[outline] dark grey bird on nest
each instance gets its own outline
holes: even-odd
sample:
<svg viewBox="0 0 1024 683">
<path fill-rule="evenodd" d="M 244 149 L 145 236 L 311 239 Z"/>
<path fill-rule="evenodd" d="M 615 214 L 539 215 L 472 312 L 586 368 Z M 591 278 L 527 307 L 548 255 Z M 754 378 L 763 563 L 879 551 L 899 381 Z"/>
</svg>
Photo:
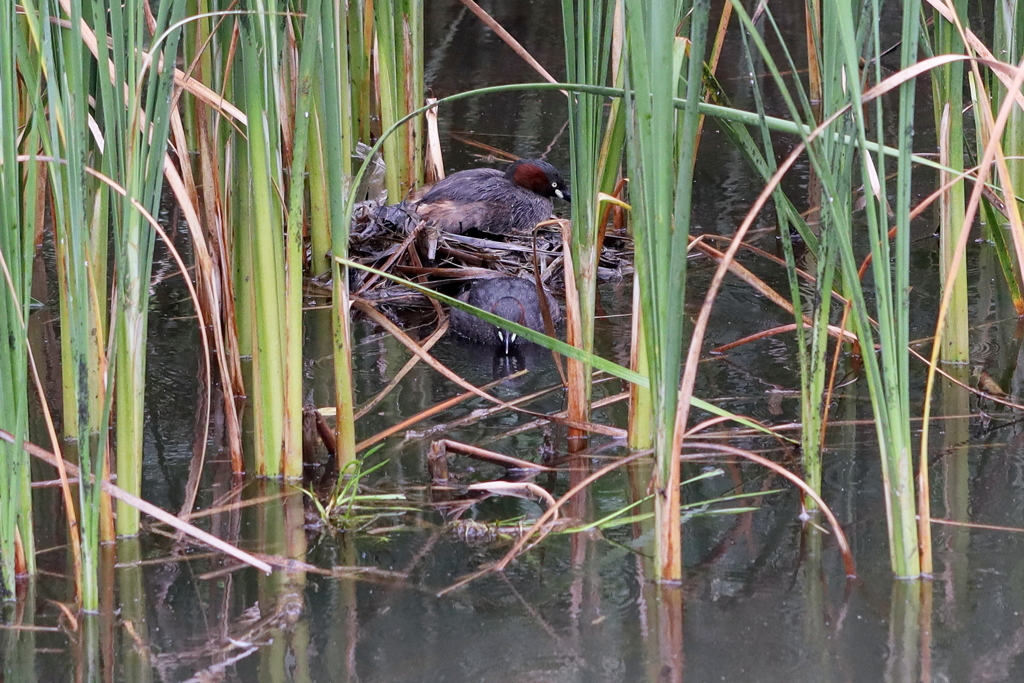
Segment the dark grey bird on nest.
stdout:
<svg viewBox="0 0 1024 683">
<path fill-rule="evenodd" d="M 530 230 L 552 216 L 552 197 L 571 202 L 571 195 L 559 171 L 544 160 L 522 159 L 514 162 L 504 171 L 491 168 L 469 169 L 453 173 L 428 189 L 420 197 L 382 208 L 380 216 L 383 221 L 399 225 L 409 219 L 422 219 L 430 230 L 459 234 L 473 229 L 496 234 Z M 431 260 L 436 252 L 437 232 L 428 232 L 428 255 Z"/>
</svg>

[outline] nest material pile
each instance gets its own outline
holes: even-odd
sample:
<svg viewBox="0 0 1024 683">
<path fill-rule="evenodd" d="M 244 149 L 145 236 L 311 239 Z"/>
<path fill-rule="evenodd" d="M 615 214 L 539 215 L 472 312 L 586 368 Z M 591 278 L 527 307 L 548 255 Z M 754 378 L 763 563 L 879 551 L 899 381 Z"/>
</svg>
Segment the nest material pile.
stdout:
<svg viewBox="0 0 1024 683">
<path fill-rule="evenodd" d="M 448 294 L 456 291 L 460 282 L 488 277 L 525 276 L 538 268 L 545 287 L 554 292 L 564 292 L 563 243 L 559 222 L 553 221 L 527 233 L 515 233 L 498 236 L 485 233 L 459 234 L 439 232 L 412 213 L 381 206 L 378 202 L 364 202 L 355 209 L 350 236 L 350 258 L 361 263 L 423 283 L 427 282 Z M 395 282 L 353 269 L 350 274 L 350 291 L 365 299 L 385 304 L 390 308 L 420 308 L 430 305 L 425 296 Z M 606 234 L 598 270 L 598 280 L 614 280 L 632 275 L 633 241 L 625 236 Z M 435 259 L 430 262 L 426 257 L 425 242 L 435 236 L 437 243 Z"/>
</svg>

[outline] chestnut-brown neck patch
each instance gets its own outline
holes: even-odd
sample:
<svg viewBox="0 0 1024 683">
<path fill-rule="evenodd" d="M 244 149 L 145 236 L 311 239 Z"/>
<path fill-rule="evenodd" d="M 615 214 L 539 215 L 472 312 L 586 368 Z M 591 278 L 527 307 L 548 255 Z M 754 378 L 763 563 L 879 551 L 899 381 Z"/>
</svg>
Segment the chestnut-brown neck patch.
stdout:
<svg viewBox="0 0 1024 683">
<path fill-rule="evenodd" d="M 526 163 L 520 163 L 513 170 L 512 179 L 515 184 L 539 194 L 543 194 L 550 182 L 547 175 L 544 170 L 534 164 Z"/>
</svg>

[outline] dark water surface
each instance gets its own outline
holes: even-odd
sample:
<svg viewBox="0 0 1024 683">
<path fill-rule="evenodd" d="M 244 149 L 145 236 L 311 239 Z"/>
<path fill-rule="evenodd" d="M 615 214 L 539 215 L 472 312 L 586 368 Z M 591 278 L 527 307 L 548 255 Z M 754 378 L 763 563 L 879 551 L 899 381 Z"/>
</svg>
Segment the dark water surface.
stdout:
<svg viewBox="0 0 1024 683">
<path fill-rule="evenodd" d="M 402 527 L 389 533 L 327 534 L 302 530 L 305 496 L 270 482 L 249 482 L 244 497 L 278 496 L 273 503 L 220 512 L 207 518 L 210 530 L 256 552 L 302 558 L 322 571 L 341 566 L 373 569 L 355 579 L 306 571 L 265 577 L 155 532 L 119 545 L 104 615 L 86 618 L 72 636 L 57 603 L 70 601 L 63 549 L 40 555 L 45 574 L 29 588 L 19 609 L 5 605 L 4 620 L 36 628 L 0 631 L 3 681 L 119 680 L 124 681 L 524 682 L 657 681 L 819 682 L 1020 681 L 1024 673 L 1024 535 L 1007 531 L 935 526 L 935 581 L 922 584 L 893 581 L 889 567 L 881 476 L 866 385 L 856 381 L 836 397 L 822 492 L 850 538 L 860 578 L 848 583 L 832 536 L 800 521 L 800 500 L 788 483 L 750 464 L 717 462 L 691 466 L 686 475 L 715 474 L 683 489 L 688 503 L 745 490 L 759 496 L 729 504 L 755 506 L 755 511 L 723 515 L 696 514 L 684 524 L 685 583 L 679 589 L 657 589 L 644 556 L 653 540 L 630 525 L 588 534 L 554 535 L 508 568 L 438 598 L 437 593 L 507 551 L 511 541 L 470 538 L 451 529 L 426 502 L 428 430 L 485 407 L 472 400 L 386 441 L 369 462 L 385 464 L 371 478 L 377 492 L 405 493 L 418 511 L 377 520 L 375 528 Z M 944 385 L 932 439 L 934 515 L 982 524 L 1024 527 L 1024 431 L 1013 416 Z M 200 390 L 194 323 L 175 283 L 156 284 L 147 409 L 145 497 L 172 511 L 180 505 L 192 452 Z M 568 148 L 562 95 L 512 94 L 460 102 L 441 114 L 449 170 L 475 165 L 474 150 L 450 136 L 468 136 L 522 156 L 542 156 L 567 169 Z M 778 425 L 798 420 L 798 371 L 791 337 L 777 335 L 703 364 L 697 394 L 737 412 Z M 476 86 L 534 80 L 532 72 L 455 0 L 427 3 L 427 88 L 438 97 Z M 968 382 L 985 370 L 1015 395 L 1021 395 L 1020 335 L 991 250 L 981 243 L 971 250 L 972 366 L 961 371 Z M 697 172 L 695 220 L 706 233 L 732 234 L 760 186 L 709 121 Z M 491 2 L 489 9 L 557 78 L 563 69 L 559 2 Z M 564 430 L 536 428 L 504 435 L 532 418 L 503 412 L 468 426 L 453 426 L 437 434 L 535 460 L 547 440 L 564 453 Z M 737 281 L 726 281 L 708 337 L 709 348 L 793 319 Z M 422 364 L 358 426 L 361 439 L 462 391 Z M 409 357 L 404 347 L 366 323 L 359 323 L 355 363 L 360 404 L 384 386 Z M 913 338 L 930 335 L 938 288 L 933 219 L 924 217 L 915 225 Z M 619 362 L 628 362 L 629 278 L 602 284 L 598 351 Z M 307 313 L 307 386 L 314 403 L 331 402 L 329 311 Z M 643 467 L 602 479 L 570 514 L 596 520 L 620 508 L 648 482 Z M 476 385 L 510 370 L 481 349 L 447 338 L 435 348 L 437 358 Z M 497 391 L 506 400 L 558 384 L 553 362 L 545 352 L 531 351 L 516 361 L 531 371 Z M 484 523 L 536 518 L 544 507 L 520 498 L 490 497 L 463 516 Z M 727 48 L 719 78 L 742 107 L 749 88 L 737 42 Z M 203 510 L 230 500 L 228 465 L 214 463 L 200 501 Z M 450 467 L 459 484 L 500 478 L 502 470 L 457 456 Z M 713 266 L 695 258 L 683 315 L 695 312 Z M 733 445 L 756 450 L 794 469 L 799 456 L 758 440 L 734 440 Z M 784 273 L 746 255 L 741 261 L 784 292 Z M 593 468 L 622 452 L 606 439 L 594 439 Z M 563 395 L 555 389 L 529 405 L 538 412 L 562 409 Z M 40 535 L 60 544 L 62 520 L 41 514 Z M 596 420 L 625 425 L 625 406 L 621 402 L 597 412 Z M 559 495 L 568 488 L 568 476 L 535 480 Z M 802 6 L 779 20 L 802 32 Z M 614 396 L 622 384 L 610 381 L 596 386 L 595 396 Z M 806 171 L 797 168 L 790 181 L 798 202 Z M 919 404 L 925 375 L 919 364 L 912 369 Z M 931 178 L 922 177 L 919 195 L 930 191 Z M 759 246 L 775 249 L 769 231 Z"/>
</svg>

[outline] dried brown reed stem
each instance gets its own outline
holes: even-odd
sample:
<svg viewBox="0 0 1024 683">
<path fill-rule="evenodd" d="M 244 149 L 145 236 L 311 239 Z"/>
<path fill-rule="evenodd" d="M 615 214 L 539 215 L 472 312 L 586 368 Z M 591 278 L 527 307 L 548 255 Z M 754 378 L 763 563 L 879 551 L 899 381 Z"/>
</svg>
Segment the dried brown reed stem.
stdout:
<svg viewBox="0 0 1024 683">
<path fill-rule="evenodd" d="M 534 483 L 527 482 L 490 481 L 471 484 L 466 488 L 470 491 L 481 491 L 503 496 L 510 495 L 516 497 L 528 499 L 538 498 L 544 500 L 550 509 L 554 509 L 554 519 L 558 519 L 557 504 L 553 496 L 546 490 Z"/>
<path fill-rule="evenodd" d="M 787 267 L 785 260 L 779 257 L 765 251 L 745 241 L 740 247 L 783 268 Z M 731 244 L 734 238 L 727 235 L 715 235 L 706 233 L 701 235 L 697 238 L 704 242 L 711 241 L 724 242 L 727 244 Z M 806 271 L 798 268 L 794 269 L 798 277 L 810 283 L 814 283 L 817 281 L 815 277 Z M 832 294 L 832 298 L 841 303 L 846 305 L 847 299 L 843 297 L 837 292 L 833 290 Z"/>
<path fill-rule="evenodd" d="M 760 278 L 755 275 L 745 267 L 734 261 L 728 261 L 727 266 L 729 272 L 749 285 L 756 291 L 770 301 L 789 313 L 794 314 L 792 303 L 782 296 Z M 704 242 L 701 238 L 690 236 L 690 248 L 700 251 L 717 263 L 722 263 L 725 254 Z M 808 316 L 804 316 L 805 324 L 810 325 L 811 321 Z"/>
<path fill-rule="evenodd" d="M 687 441 L 685 446 L 689 448 L 710 450 L 734 455 L 752 461 L 777 473 L 796 485 L 805 495 L 813 500 L 826 517 L 833 531 L 842 556 L 847 577 L 852 578 L 856 577 L 856 570 L 854 560 L 848 542 L 842 529 L 834 515 L 818 494 L 802 479 L 777 463 L 748 451 L 724 444 L 708 442 L 697 442 Z M 685 460 L 688 456 L 682 456 Z"/>
<path fill-rule="evenodd" d="M 436 226 L 430 225 L 423 227 L 427 234 L 429 258 L 434 259 L 436 248 L 436 242 L 435 238 L 440 232 Z M 408 255 L 410 265 L 416 268 L 423 268 L 423 264 L 418 251 L 414 244 L 408 244 L 405 249 Z M 446 320 L 446 315 L 440 304 L 434 298 L 429 298 L 429 302 L 433 308 L 439 321 Z M 415 282 L 425 285 L 428 281 L 427 275 L 419 275 L 414 278 Z"/>
<path fill-rule="evenodd" d="M 420 220 L 408 234 L 399 246 L 395 247 L 393 252 L 385 262 L 379 269 L 386 272 L 394 265 L 397 260 L 403 256 L 419 235 L 424 226 L 424 222 Z M 381 277 L 374 272 L 364 281 L 356 291 L 351 294 L 353 296 L 359 296 L 369 289 Z"/>
<path fill-rule="evenodd" d="M 565 289 L 566 311 L 566 343 L 582 350 L 586 345 L 582 329 L 582 314 L 579 294 L 576 287 L 576 273 L 570 245 L 572 241 L 571 224 L 567 221 L 560 221 Z M 567 376 L 564 380 L 567 388 L 568 412 L 569 419 L 580 422 L 589 420 L 589 386 L 588 379 L 589 367 L 580 361 L 567 359 Z M 583 451 L 586 447 L 586 434 L 579 431 L 569 431 L 569 452 Z"/>
<path fill-rule="evenodd" d="M 481 420 L 503 412 L 505 408 L 499 405 L 475 410 L 470 414 L 435 426 L 428 430 L 431 434 L 436 431 L 449 431 L 453 429 L 473 424 Z M 560 384 L 511 399 L 508 403 L 516 406 L 526 404 L 562 388 Z M 550 423 L 545 418 L 525 423 L 529 425 Z M 511 375 L 507 378 L 519 376 L 527 371 L 523 370 L 515 375 Z M 564 411 L 554 414 L 564 416 Z M 474 395 L 467 392 L 467 398 Z M 518 425 L 517 429 L 522 427 L 525 425 Z M 490 385 L 484 385 L 484 389 Z M 428 436 L 428 432 L 422 436 Z"/>
<path fill-rule="evenodd" d="M 429 109 L 424 113 L 426 124 L 426 131 L 427 139 L 425 159 L 425 182 L 430 183 L 435 183 L 443 179 L 445 175 L 438 125 L 438 109 L 434 107 Z M 426 98 L 426 105 L 436 103 L 436 98 Z"/>
<path fill-rule="evenodd" d="M 710 351 L 714 354 L 723 354 L 736 348 L 755 341 L 780 334 L 796 331 L 796 324 L 792 323 L 778 326 L 758 332 L 719 346 Z M 856 335 L 845 330 L 842 325 L 837 326 L 829 325 L 828 330 L 829 335 L 837 339 L 853 343 L 858 341 Z M 809 329 L 813 327 L 811 323 L 805 320 L 804 327 Z"/>
<path fill-rule="evenodd" d="M 511 436 L 521 434 L 549 423 L 549 420 L 537 419 L 517 426 L 509 430 L 484 439 L 481 443 L 492 443 Z M 630 399 L 630 392 L 626 391 L 592 401 L 590 411 Z M 562 411 L 552 414 L 558 416 L 567 416 L 567 411 Z M 626 438 L 627 430 L 622 430 L 618 438 Z M 488 413 L 500 412 L 500 408 L 488 409 Z M 538 393 L 546 393 L 551 390 L 546 390 Z"/>
<path fill-rule="evenodd" d="M 229 274 L 231 262 L 223 235 L 216 234 L 216 230 L 224 225 L 224 218 L 220 213 L 221 204 L 218 178 L 212 167 L 216 156 L 211 154 L 205 132 L 205 117 L 196 117 L 201 127 L 201 145 L 206 150 L 199 155 L 202 170 L 204 191 L 210 194 L 205 202 L 199 202 L 199 193 L 188 164 L 187 141 L 180 115 L 176 110 L 171 122 L 174 140 L 181 163 L 181 177 L 172 163 L 165 162 L 164 174 L 188 224 L 195 255 L 197 288 L 214 336 L 215 357 L 221 381 L 227 443 L 234 471 L 243 472 L 242 456 L 241 425 L 235 398 L 244 393 L 239 346 L 235 322 L 233 278 Z M 197 206 L 205 207 L 206 221 L 201 221 Z M 213 238 L 213 250 L 207 242 L 206 230 L 210 231 Z"/>
<path fill-rule="evenodd" d="M 557 471 L 556 469 L 510 456 L 487 449 L 449 439 L 440 439 L 432 443 L 432 449 L 435 445 L 440 448 L 439 455 L 444 454 L 448 451 L 455 451 L 482 461 L 497 464 L 504 467 L 545 471 Z"/>
<path fill-rule="evenodd" d="M 428 275 L 444 278 L 448 281 L 469 280 L 500 277 L 504 274 L 490 269 L 479 267 L 433 267 L 425 266 L 419 267 L 398 265 L 395 269 L 406 275 Z M 445 251 L 452 252 L 446 249 Z"/>
<path fill-rule="evenodd" d="M 515 52 L 546 80 L 550 83 L 558 83 L 525 49 L 522 45 L 495 20 L 473 0 L 460 0 L 472 12 Z"/>
<path fill-rule="evenodd" d="M 488 153 L 483 159 L 489 158 L 508 161 L 515 161 L 518 157 L 497 147 L 488 144 L 453 132 L 448 135 L 454 140 Z"/>
<path fill-rule="evenodd" d="M 194 512 L 190 514 L 185 518 L 189 521 L 227 512 L 231 512 L 254 506 L 272 502 L 280 500 L 291 495 L 297 495 L 302 494 L 298 489 L 275 494 L 271 494 L 240 500 L 234 503 L 218 505 L 214 505 L 203 510 Z"/>
</svg>

